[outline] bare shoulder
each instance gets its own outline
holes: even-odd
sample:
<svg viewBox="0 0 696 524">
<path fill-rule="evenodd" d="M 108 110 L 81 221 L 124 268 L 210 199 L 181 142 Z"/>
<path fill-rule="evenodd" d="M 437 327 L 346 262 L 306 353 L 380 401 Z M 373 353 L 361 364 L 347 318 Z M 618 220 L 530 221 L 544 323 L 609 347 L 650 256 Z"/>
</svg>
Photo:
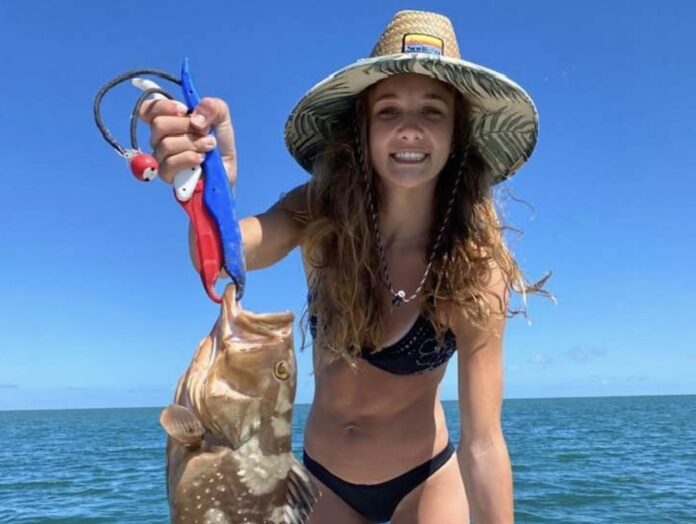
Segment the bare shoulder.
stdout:
<svg viewBox="0 0 696 524">
<path fill-rule="evenodd" d="M 443 311 L 448 325 L 455 335 L 458 341 L 467 341 L 480 340 L 496 333 L 500 334 L 504 327 L 508 301 L 508 284 L 505 275 L 497 263 L 491 261 L 490 270 L 483 289 L 483 294 L 488 306 L 489 312 L 488 320 L 485 326 L 476 325 L 467 312 L 464 307 L 451 302 L 444 306 Z"/>
<path fill-rule="evenodd" d="M 306 220 L 308 207 L 308 186 L 309 182 L 297 186 L 286 193 L 281 194 L 279 199 L 269 210 L 283 210 L 289 212 L 294 218 Z"/>
<path fill-rule="evenodd" d="M 484 292 L 490 304 L 492 314 L 500 315 L 504 315 L 507 308 L 508 298 L 508 282 L 506 277 L 497 262 L 491 261 L 490 266 L 490 270 Z"/>
</svg>

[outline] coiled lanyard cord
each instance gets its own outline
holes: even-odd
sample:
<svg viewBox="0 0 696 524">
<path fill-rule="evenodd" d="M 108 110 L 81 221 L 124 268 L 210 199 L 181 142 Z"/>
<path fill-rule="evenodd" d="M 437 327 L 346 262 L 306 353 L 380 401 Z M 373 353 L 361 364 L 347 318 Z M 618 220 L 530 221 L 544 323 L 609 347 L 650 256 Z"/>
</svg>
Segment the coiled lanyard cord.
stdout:
<svg viewBox="0 0 696 524">
<path fill-rule="evenodd" d="M 93 111 L 96 124 L 104 139 L 123 157 L 127 158 L 132 155 L 132 151 L 140 151 L 137 138 L 137 123 L 140 109 L 144 101 L 153 94 L 159 94 L 173 101 L 174 97 L 166 91 L 160 88 L 153 88 L 144 90 L 137 100 L 131 115 L 130 126 L 130 132 L 131 150 L 124 149 L 111 134 L 104 124 L 101 115 L 101 104 L 104 97 L 108 91 L 122 83 L 142 75 L 150 75 L 157 76 L 180 86 L 182 85 L 181 80 L 166 72 L 152 69 L 139 69 L 126 72 L 118 76 L 101 87 L 94 99 Z"/>
</svg>

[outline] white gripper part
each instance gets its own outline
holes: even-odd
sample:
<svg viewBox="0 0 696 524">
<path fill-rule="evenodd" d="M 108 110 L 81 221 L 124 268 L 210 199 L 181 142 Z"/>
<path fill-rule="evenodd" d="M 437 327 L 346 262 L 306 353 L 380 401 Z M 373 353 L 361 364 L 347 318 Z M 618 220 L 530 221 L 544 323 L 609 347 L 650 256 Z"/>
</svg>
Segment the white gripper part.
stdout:
<svg viewBox="0 0 696 524">
<path fill-rule="evenodd" d="M 196 166 L 177 173 L 174 177 L 173 183 L 177 200 L 183 202 L 188 201 L 193 196 L 195 187 L 201 175 L 202 171 L 200 166 Z M 159 85 L 152 80 L 138 77 L 131 80 L 133 86 L 144 91 L 151 89 L 162 89 Z M 162 99 L 167 98 L 158 92 L 151 95 L 153 99 Z"/>
</svg>

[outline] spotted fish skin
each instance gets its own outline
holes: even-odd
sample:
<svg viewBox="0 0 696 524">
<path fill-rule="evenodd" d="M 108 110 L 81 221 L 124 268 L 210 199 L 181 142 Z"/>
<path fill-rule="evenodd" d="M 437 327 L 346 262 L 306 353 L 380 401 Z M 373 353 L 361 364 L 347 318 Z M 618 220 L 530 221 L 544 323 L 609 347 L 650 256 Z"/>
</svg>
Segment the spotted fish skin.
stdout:
<svg viewBox="0 0 696 524">
<path fill-rule="evenodd" d="M 296 388 L 296 368 L 292 329 L 294 318 L 293 313 L 256 314 L 245 311 L 236 303 L 234 285 L 230 284 L 225 290 L 219 316 L 209 335 L 201 341 L 188 368 L 178 382 L 173 404 L 163 410 L 159 420 L 167 433 L 167 483 L 172 523 L 268 524 L 295 524 L 307 522 L 320 493 L 292 452 L 292 411 Z"/>
</svg>

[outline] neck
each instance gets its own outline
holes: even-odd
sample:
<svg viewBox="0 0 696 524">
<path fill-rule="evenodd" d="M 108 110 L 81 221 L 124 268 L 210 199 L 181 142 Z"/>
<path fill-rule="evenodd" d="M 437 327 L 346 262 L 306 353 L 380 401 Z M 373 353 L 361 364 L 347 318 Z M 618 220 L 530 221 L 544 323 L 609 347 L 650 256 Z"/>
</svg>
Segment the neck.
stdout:
<svg viewBox="0 0 696 524">
<path fill-rule="evenodd" d="M 385 249 L 398 246 L 403 247 L 415 245 L 427 245 L 429 239 L 433 218 L 434 208 L 433 203 L 434 197 L 435 181 L 427 186 L 409 189 L 386 187 L 382 186 L 380 192 L 381 196 L 378 222 Z"/>
</svg>

